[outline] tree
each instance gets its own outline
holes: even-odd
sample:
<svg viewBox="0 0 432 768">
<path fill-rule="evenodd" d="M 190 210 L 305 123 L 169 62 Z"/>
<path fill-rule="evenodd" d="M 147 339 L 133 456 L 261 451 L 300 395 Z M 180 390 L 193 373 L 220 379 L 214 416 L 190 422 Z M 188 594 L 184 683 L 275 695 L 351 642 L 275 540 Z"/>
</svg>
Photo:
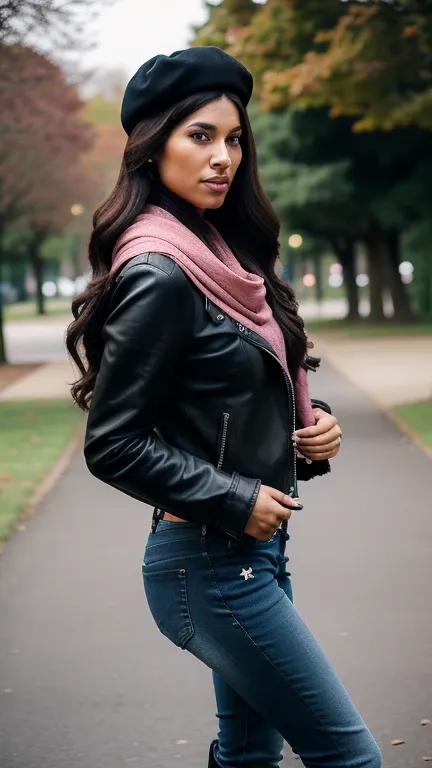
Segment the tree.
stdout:
<svg viewBox="0 0 432 768">
<path fill-rule="evenodd" d="M 354 240 L 362 240 L 367 248 L 371 281 L 372 318 L 383 319 L 383 290 L 387 285 L 390 289 L 397 319 L 412 319 L 412 314 L 404 286 L 401 281 L 398 269 L 401 234 L 424 214 L 424 205 L 430 205 L 431 191 L 427 175 L 430 171 L 431 155 L 429 135 L 415 128 L 400 128 L 389 133 L 377 130 L 368 133 L 356 131 L 358 120 L 353 115 L 347 98 L 348 109 L 336 111 L 329 92 L 305 103 L 300 93 L 292 94 L 287 85 L 311 59 L 325 55 L 328 45 L 343 21 L 361 13 L 376 14 L 381 21 L 383 3 L 373 2 L 361 7 L 315 0 L 303 4 L 290 0 L 268 0 L 250 19 L 247 25 L 236 27 L 235 39 L 226 40 L 225 47 L 249 66 L 255 76 L 256 90 L 262 107 L 280 110 L 289 106 L 293 114 L 303 109 L 307 130 L 297 136 L 298 152 L 296 158 L 289 154 L 282 157 L 275 149 L 273 182 L 279 190 L 278 195 L 285 194 L 290 182 L 304 194 L 310 184 L 315 185 L 317 173 L 325 173 L 327 168 L 329 199 L 314 207 L 314 189 L 296 209 L 297 220 L 303 217 L 306 227 L 320 228 L 323 215 L 333 246 L 344 261 L 344 270 L 351 275 L 351 303 L 355 301 L 353 281 Z M 328 170 L 338 161 L 345 162 L 352 191 L 350 196 L 341 207 L 339 201 L 332 199 L 333 175 Z M 357 74 L 357 66 L 363 71 L 355 49 L 340 55 L 341 76 L 348 91 Z M 321 128 L 313 125 L 316 107 L 321 107 Z M 321 78 L 327 78 L 328 72 L 321 59 Z M 290 191 L 290 210 L 292 215 L 295 193 Z M 200 33 L 203 43 L 209 30 L 204 27 Z M 366 39 L 373 33 L 369 27 L 362 33 Z M 314 87 L 314 75 L 312 71 L 309 80 Z M 339 221 L 339 232 L 332 227 Z M 376 37 L 377 47 L 382 42 Z M 383 60 L 387 52 L 384 45 Z"/>
<path fill-rule="evenodd" d="M 84 208 L 83 213 L 77 221 L 83 232 L 90 232 L 92 227 L 92 217 L 95 210 L 113 189 L 118 177 L 127 137 L 120 123 L 119 117 L 121 104 L 119 93 L 116 98 L 108 98 L 102 94 L 98 93 L 86 102 L 85 117 L 86 121 L 91 125 L 94 137 L 92 147 L 85 157 L 85 167 L 94 181 L 87 189 L 87 194 L 80 199 Z M 88 270 L 88 255 L 82 248 L 81 257 L 81 269 Z M 113 93 L 107 81 L 104 86 L 104 93 Z"/>
<path fill-rule="evenodd" d="M 2 258 L 1 237 L 6 227 L 18 222 L 34 234 L 28 247 L 37 280 L 40 308 L 43 312 L 41 285 L 42 276 L 39 249 L 46 236 L 62 229 L 71 218 L 71 207 L 85 191 L 90 178 L 83 168 L 82 155 L 90 149 L 93 133 L 83 118 L 83 104 L 74 87 L 67 82 L 61 70 L 49 58 L 26 47 L 0 45 L 0 67 L 5 87 L 0 89 L 0 262 Z M 4 356 L 4 344 L 0 343 L 0 361 Z"/>
<path fill-rule="evenodd" d="M 306 3 L 300 3 L 296 0 L 270 0 L 261 6 L 250 0 L 239 7 L 237 3 L 224 1 L 218 7 L 212 10 L 209 21 L 198 30 L 194 44 L 201 45 L 217 44 L 239 58 L 254 73 L 256 91 L 262 99 L 262 81 L 267 71 L 284 70 L 299 63 L 313 45 L 315 34 L 324 29 L 331 29 L 336 22 L 340 13 L 339 3 L 310 0 Z M 246 15 L 246 7 L 249 11 Z"/>
<path fill-rule="evenodd" d="M 43 164 L 45 185 L 33 198 L 29 199 L 21 217 L 23 224 L 29 228 L 30 236 L 27 253 L 36 280 L 38 313 L 45 314 L 43 293 L 42 292 L 44 260 L 42 254 L 42 248 L 47 239 L 54 235 L 62 233 L 71 222 L 71 211 L 78 198 L 86 195 L 89 178 L 85 173 L 75 146 L 66 146 L 61 154 L 47 156 Z"/>
<path fill-rule="evenodd" d="M 36 198 L 46 185 L 41 185 L 42 155 L 45 164 L 51 157 L 61 163 L 66 152 L 74 151 L 78 154 L 70 156 L 70 160 L 89 148 L 91 143 L 91 132 L 83 119 L 83 104 L 75 88 L 67 82 L 60 68 L 47 57 L 23 46 L 0 46 L 0 68 L 2 76 L 0 98 L 0 221 L 5 210 L 20 209 L 26 206 L 28 201 Z"/>
<path fill-rule="evenodd" d="M 432 3 L 428 0 L 422 2 L 395 0 L 391 3 L 377 0 L 367 3 L 350 3 L 340 7 L 337 19 L 331 28 L 322 27 L 315 31 L 313 42 L 300 61 L 293 66 L 270 66 L 262 80 L 262 97 L 270 107 L 277 107 L 295 102 L 298 107 L 330 105 L 331 116 L 348 115 L 356 117 L 354 130 L 389 130 L 396 126 L 414 125 L 426 129 L 432 129 Z M 246 38 L 249 46 L 253 45 L 258 36 L 254 29 Z M 273 7 L 281 4 L 269 2 Z"/>
<path fill-rule="evenodd" d="M 89 16 L 96 14 L 101 4 L 101 0 L 0 0 L 0 42 L 7 44 L 23 43 L 36 32 L 39 36 L 41 32 L 50 37 L 52 45 L 58 49 L 75 47 L 83 32 L 84 24 L 88 24 Z M 81 15 L 85 10 L 85 18 Z"/>
<path fill-rule="evenodd" d="M 97 186 L 92 189 L 93 195 L 99 200 L 111 191 L 117 179 L 126 142 L 126 136 L 119 120 L 121 98 L 110 99 L 98 94 L 88 101 L 86 107 L 86 119 L 92 126 L 94 134 L 94 140 L 92 149 L 88 157 L 88 161 L 98 181 Z"/>
<path fill-rule="evenodd" d="M 59 234 L 55 234 L 48 237 L 43 244 L 40 250 L 40 257 L 45 262 L 53 263 L 67 261 L 72 266 L 73 272 L 73 278 L 77 278 L 80 273 L 79 257 L 83 238 L 82 232 L 73 227 L 69 227 Z"/>
<path fill-rule="evenodd" d="M 213 45 L 223 49 L 235 40 L 238 33 L 242 31 L 249 23 L 254 15 L 258 10 L 259 6 L 251 0 L 226 0 L 216 6 L 209 2 L 205 2 L 209 15 L 208 21 L 203 25 L 193 28 L 194 34 L 193 45 Z"/>
<path fill-rule="evenodd" d="M 413 264 L 415 278 L 411 288 L 414 300 L 418 309 L 422 316 L 432 319 L 432 224 L 429 217 L 410 228 L 405 237 L 404 251 L 406 260 Z"/>
<path fill-rule="evenodd" d="M 259 109 L 252 107 L 251 112 L 258 144 L 261 175 L 266 189 L 287 229 L 302 230 L 329 243 L 343 267 L 351 320 L 358 318 L 358 290 L 356 282 L 354 238 L 360 226 L 358 211 L 348 200 L 353 191 L 349 176 L 351 161 L 345 154 L 335 155 L 328 151 L 329 146 L 339 147 L 339 139 L 333 131 L 325 110 L 303 115 L 294 109 L 279 113 L 260 114 Z M 248 26 L 230 4 L 230 16 L 224 2 L 211 12 L 210 20 L 198 32 L 195 44 L 219 44 L 241 59 L 253 72 L 256 85 L 255 91 L 259 95 L 261 78 L 269 67 L 281 67 L 297 63 L 313 42 L 315 30 L 334 24 L 337 13 L 320 2 L 309 2 L 306 9 L 292 2 L 278 3 L 269 2 L 263 7 L 249 2 Z M 318 146 L 319 136 L 326 136 L 323 146 L 312 157 L 309 152 Z"/>
<path fill-rule="evenodd" d="M 251 115 L 258 146 L 260 170 L 262 181 L 284 224 L 285 229 L 306 232 L 314 238 L 328 243 L 334 251 L 343 268 L 349 310 L 348 317 L 352 320 L 359 319 L 359 299 L 356 277 L 354 241 L 362 227 L 362 218 L 354 201 L 354 186 L 351 178 L 352 160 L 342 154 L 330 156 L 328 149 L 330 138 L 334 138 L 334 146 L 340 147 L 343 135 L 335 136 L 332 122 L 328 120 L 324 110 L 309 110 L 306 114 L 292 109 L 277 113 L 263 113 L 252 109 Z"/>
<path fill-rule="evenodd" d="M 94 14 L 101 5 L 101 0 L 0 0 L 0 276 L 2 259 L 1 244 L 5 226 L 20 217 L 25 206 L 31 199 L 36 187 L 34 183 L 27 185 L 29 174 L 33 181 L 37 178 L 38 145 L 47 146 L 52 135 L 52 158 L 58 153 L 57 138 L 68 136 L 73 147 L 74 142 L 68 119 L 75 131 L 77 153 L 90 141 L 88 136 L 84 139 L 85 127 L 79 116 L 79 99 L 69 83 L 65 83 L 59 70 L 45 57 L 41 57 L 28 46 L 32 39 L 39 43 L 42 32 L 44 42 L 53 51 L 82 47 L 84 26 L 82 12 L 86 12 L 86 24 L 89 19 L 89 11 Z M 2 307 L 0 301 L 0 362 L 5 360 L 2 317 Z M 56 89 L 62 106 L 58 109 L 55 101 Z M 43 182 L 42 168 L 39 164 L 39 187 Z M 53 100 L 48 97 L 50 85 L 54 85 Z M 62 110 L 64 121 L 58 120 Z M 66 86 L 62 94 L 62 82 Z M 69 104 L 65 107 L 65 95 Z"/>
</svg>

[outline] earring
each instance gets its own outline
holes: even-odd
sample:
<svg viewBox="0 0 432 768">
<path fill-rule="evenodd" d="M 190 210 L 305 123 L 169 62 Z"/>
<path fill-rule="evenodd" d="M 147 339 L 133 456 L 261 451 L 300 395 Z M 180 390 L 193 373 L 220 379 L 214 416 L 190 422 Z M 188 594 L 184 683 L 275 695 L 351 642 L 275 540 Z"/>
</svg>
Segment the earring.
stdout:
<svg viewBox="0 0 432 768">
<path fill-rule="evenodd" d="M 148 177 L 152 182 L 154 179 L 153 160 L 149 159 L 146 163 L 145 165 Z"/>
</svg>

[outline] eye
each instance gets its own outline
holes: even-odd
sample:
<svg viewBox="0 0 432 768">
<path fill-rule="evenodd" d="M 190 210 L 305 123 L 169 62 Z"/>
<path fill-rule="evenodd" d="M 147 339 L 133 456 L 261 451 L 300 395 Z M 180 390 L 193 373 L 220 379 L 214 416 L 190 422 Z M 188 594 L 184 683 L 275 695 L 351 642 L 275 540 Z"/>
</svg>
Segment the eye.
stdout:
<svg viewBox="0 0 432 768">
<path fill-rule="evenodd" d="M 235 136 L 232 136 L 228 138 L 228 142 L 235 146 L 240 144 L 240 142 L 241 136 L 239 135 Z"/>
<path fill-rule="evenodd" d="M 201 132 L 196 132 L 192 134 L 191 133 L 191 138 L 195 139 L 198 141 L 202 142 L 204 138 L 204 140 L 208 140 L 208 136 L 205 133 Z"/>
</svg>

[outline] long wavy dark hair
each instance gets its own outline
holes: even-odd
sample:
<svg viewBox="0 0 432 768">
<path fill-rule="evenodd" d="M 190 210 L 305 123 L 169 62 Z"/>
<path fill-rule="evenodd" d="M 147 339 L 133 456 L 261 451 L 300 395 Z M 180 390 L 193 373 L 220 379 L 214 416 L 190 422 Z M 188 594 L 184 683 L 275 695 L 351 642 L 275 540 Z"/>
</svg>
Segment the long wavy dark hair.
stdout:
<svg viewBox="0 0 432 768">
<path fill-rule="evenodd" d="M 276 275 L 275 266 L 279 250 L 278 241 L 280 222 L 259 182 L 255 142 L 246 109 L 235 95 L 212 92 L 191 96 L 164 112 L 138 124 L 127 141 L 117 183 L 113 191 L 95 212 L 89 246 L 89 260 L 92 270 L 92 278 L 85 289 L 72 303 L 73 319 L 66 332 L 66 346 L 82 377 L 71 386 L 72 397 L 81 409 L 88 410 L 91 397 L 103 352 L 102 328 L 107 317 L 113 281 L 110 271 L 113 249 L 118 238 L 142 211 L 147 203 L 157 204 L 173 214 L 211 248 L 213 247 L 209 222 L 218 230 L 244 268 L 264 277 L 267 300 L 284 335 L 290 371 L 294 377 L 306 354 L 307 342 L 302 319 L 298 316 L 298 305 L 291 287 Z M 157 165 L 147 161 L 157 159 L 173 129 L 186 118 L 209 102 L 224 96 L 232 100 L 240 114 L 243 132 L 241 138 L 242 160 L 223 204 L 219 209 L 206 211 L 203 218 L 192 206 L 163 187 L 157 177 Z"/>
</svg>

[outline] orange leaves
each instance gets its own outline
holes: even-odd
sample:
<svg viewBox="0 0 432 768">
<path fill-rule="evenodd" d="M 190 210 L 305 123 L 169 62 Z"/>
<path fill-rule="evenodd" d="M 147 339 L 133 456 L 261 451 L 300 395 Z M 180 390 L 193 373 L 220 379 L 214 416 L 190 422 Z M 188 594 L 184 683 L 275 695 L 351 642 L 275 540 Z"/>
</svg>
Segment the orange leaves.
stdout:
<svg viewBox="0 0 432 768">
<path fill-rule="evenodd" d="M 261 94 L 264 109 L 273 109 L 285 106 L 295 101 L 301 101 L 302 94 L 309 93 L 317 87 L 318 81 L 328 76 L 325 63 L 318 55 L 311 52 L 306 55 L 304 63 L 283 71 L 268 71 L 263 77 L 263 82 Z"/>
<path fill-rule="evenodd" d="M 432 129 L 431 97 L 428 92 L 432 85 L 432 41 L 430 18 L 426 12 L 415 10 L 407 3 L 402 14 L 397 0 L 391 3 L 324 3 L 320 0 L 310 0 L 306 3 L 293 0 L 267 0 L 248 20 L 232 17 L 224 29 L 229 50 L 251 69 L 255 78 L 255 87 L 265 110 L 294 105 L 302 108 L 328 106 L 331 116 L 348 115 L 357 118 L 354 131 L 366 131 L 378 129 L 388 130 L 397 126 L 412 125 Z M 215 9 L 212 19 L 214 33 L 228 5 L 224 2 Z"/>
<path fill-rule="evenodd" d="M 83 105 L 76 90 L 66 79 L 62 71 L 49 58 L 30 49 L 19 45 L 9 46 L 0 45 L 0 155 L 2 159 L 0 166 L 0 213 L 13 207 L 15 215 L 19 215 L 31 226 L 37 226 L 52 230 L 60 229 L 68 223 L 70 216 L 70 208 L 85 182 L 80 161 L 82 154 L 90 148 L 92 140 L 92 131 L 82 118 Z"/>
<path fill-rule="evenodd" d="M 415 24 L 408 26 L 403 29 L 402 32 L 403 37 L 412 37 L 418 35 L 420 31 L 420 29 L 419 25 Z"/>
<path fill-rule="evenodd" d="M 332 28 L 318 31 L 313 40 L 318 49 L 305 53 L 299 66 L 289 69 L 284 81 L 289 86 L 286 103 L 292 103 L 296 98 L 301 106 L 311 107 L 329 105 L 331 116 L 351 115 L 359 118 L 354 126 L 354 131 L 388 130 L 396 126 L 412 124 L 432 128 L 431 112 L 426 113 L 431 101 L 427 91 L 431 74 L 428 68 L 420 66 L 422 61 L 427 62 L 431 52 L 419 38 L 426 26 L 426 19 L 415 15 L 401 17 L 396 8 L 377 3 L 369 6 L 351 5 L 340 10 L 340 18 Z M 273 104 L 270 92 L 266 97 L 266 104 Z M 280 87 L 277 96 L 281 107 Z"/>
<path fill-rule="evenodd" d="M 228 45 L 232 45 L 237 43 L 241 39 L 244 28 L 240 26 L 230 26 L 226 32 L 226 41 Z"/>
</svg>

